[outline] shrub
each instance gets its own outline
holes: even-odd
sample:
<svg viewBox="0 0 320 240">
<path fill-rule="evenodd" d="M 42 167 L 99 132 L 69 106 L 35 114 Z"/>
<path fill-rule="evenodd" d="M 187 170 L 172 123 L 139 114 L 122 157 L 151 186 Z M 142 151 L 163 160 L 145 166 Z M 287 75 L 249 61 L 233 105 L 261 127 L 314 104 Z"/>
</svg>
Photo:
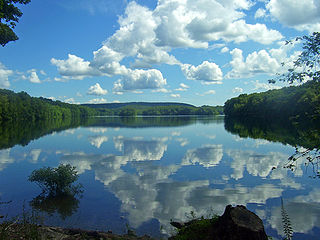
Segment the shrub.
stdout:
<svg viewBox="0 0 320 240">
<path fill-rule="evenodd" d="M 40 187 L 43 191 L 43 193 L 49 193 L 49 195 L 70 194 L 76 194 L 82 192 L 81 187 L 82 189 L 82 184 L 72 185 L 79 177 L 75 167 L 69 164 L 63 165 L 65 164 L 60 164 L 57 168 L 45 167 L 33 171 L 29 177 L 28 180 L 32 182 L 36 182 Z"/>
</svg>

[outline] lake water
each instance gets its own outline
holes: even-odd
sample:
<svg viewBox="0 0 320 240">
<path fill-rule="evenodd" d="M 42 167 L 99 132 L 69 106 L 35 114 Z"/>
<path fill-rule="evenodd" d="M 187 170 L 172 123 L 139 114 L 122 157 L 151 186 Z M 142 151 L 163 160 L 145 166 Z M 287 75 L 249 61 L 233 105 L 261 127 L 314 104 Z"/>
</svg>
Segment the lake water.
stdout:
<svg viewBox="0 0 320 240">
<path fill-rule="evenodd" d="M 100 118 L 86 125 L 48 134 L 32 141 L 26 146 L 16 145 L 10 148 L 0 150 L 0 201 L 12 201 L 11 203 L 0 205 L 0 215 L 6 214 L 10 217 L 21 214 L 23 206 L 27 209 L 41 209 L 45 224 L 68 227 L 78 227 L 88 229 L 111 230 L 116 233 L 125 233 L 130 227 L 138 234 L 148 234 L 158 238 L 167 236 L 175 231 L 169 225 L 170 220 L 186 221 L 193 216 L 207 216 L 222 214 L 227 204 L 244 205 L 263 220 L 267 234 L 275 239 L 281 239 L 285 236 L 283 232 L 283 213 L 287 213 L 294 232 L 293 239 L 320 239 L 320 178 L 313 178 L 314 170 L 301 159 L 296 162 L 295 172 L 283 167 L 295 150 L 292 146 L 263 139 L 242 138 L 225 130 L 224 117 L 193 117 L 189 118 L 151 117 L 134 119 Z M 67 199 L 52 199 L 42 204 L 36 204 L 36 197 L 42 192 L 37 185 L 26 180 L 31 172 L 44 166 L 56 167 L 61 163 L 68 163 L 76 167 L 80 175 L 79 181 L 84 187 L 83 196 Z"/>
</svg>

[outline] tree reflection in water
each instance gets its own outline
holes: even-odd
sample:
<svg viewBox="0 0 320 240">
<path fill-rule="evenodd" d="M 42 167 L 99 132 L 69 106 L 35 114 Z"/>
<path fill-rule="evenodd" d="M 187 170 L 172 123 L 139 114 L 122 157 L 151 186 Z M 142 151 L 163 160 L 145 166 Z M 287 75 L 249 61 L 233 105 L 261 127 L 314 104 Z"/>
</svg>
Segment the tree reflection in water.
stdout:
<svg viewBox="0 0 320 240">
<path fill-rule="evenodd" d="M 36 197 L 31 201 L 30 202 L 30 206 L 35 210 L 37 210 L 48 213 L 51 217 L 54 213 L 58 213 L 63 220 L 64 220 L 68 217 L 73 215 L 77 210 L 79 207 L 79 199 L 76 198 L 75 195 L 71 194 L 63 193 L 65 194 L 53 195 L 46 195 L 42 194 Z"/>
<path fill-rule="evenodd" d="M 311 177 L 315 178 L 320 177 L 319 163 L 320 159 L 320 125 L 316 122 L 304 121 L 306 122 L 292 122 L 288 120 L 287 122 L 274 120 L 267 121 L 264 119 L 246 119 L 225 117 L 225 129 L 230 132 L 238 135 L 241 137 L 249 137 L 255 139 L 265 139 L 269 141 L 278 142 L 291 145 L 295 148 L 295 152 L 289 157 L 287 162 L 282 167 L 295 171 L 300 162 L 303 161 L 307 171 L 310 167 L 312 169 L 312 173 Z"/>
</svg>

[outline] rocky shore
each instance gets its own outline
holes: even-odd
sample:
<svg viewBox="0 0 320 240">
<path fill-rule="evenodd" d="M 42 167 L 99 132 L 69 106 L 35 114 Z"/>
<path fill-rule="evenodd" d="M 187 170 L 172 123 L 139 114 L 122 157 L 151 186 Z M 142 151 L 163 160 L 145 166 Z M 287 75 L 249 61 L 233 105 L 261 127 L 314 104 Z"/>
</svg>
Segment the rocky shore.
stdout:
<svg viewBox="0 0 320 240">
<path fill-rule="evenodd" d="M 257 215 L 250 211 L 244 206 L 239 206 L 233 207 L 228 204 L 223 215 L 208 219 L 201 218 L 192 220 L 184 223 L 176 222 L 171 222 L 171 225 L 177 228 L 177 234 L 169 238 L 171 240 L 207 240 L 211 239 L 218 240 L 268 240 L 262 221 Z M 49 239 L 56 240 L 110 240 L 152 240 L 151 236 L 136 236 L 134 232 L 130 230 L 128 230 L 127 234 L 121 235 L 114 234 L 110 231 L 106 232 L 96 231 L 91 231 L 79 229 L 71 229 L 30 224 L 25 225 L 20 223 L 12 223 L 6 225 L 2 223 L 0 226 L 0 240 L 13 239 L 30 239 L 45 240 Z"/>
</svg>

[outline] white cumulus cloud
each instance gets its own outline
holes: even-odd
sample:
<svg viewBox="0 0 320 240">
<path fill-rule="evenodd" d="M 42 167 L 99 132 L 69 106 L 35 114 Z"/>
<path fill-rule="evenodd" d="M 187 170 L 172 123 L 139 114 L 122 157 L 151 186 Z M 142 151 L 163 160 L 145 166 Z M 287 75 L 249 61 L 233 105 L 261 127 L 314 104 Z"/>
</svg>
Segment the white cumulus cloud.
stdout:
<svg viewBox="0 0 320 240">
<path fill-rule="evenodd" d="M 257 90 L 264 91 L 275 89 L 279 89 L 282 87 L 278 86 L 274 85 L 275 84 L 263 83 L 259 82 L 259 80 L 255 80 L 257 81 L 251 81 L 254 86 L 254 89 L 252 90 L 259 91 Z"/>
<path fill-rule="evenodd" d="M 179 87 L 180 85 L 180 87 L 174 90 L 179 91 L 187 91 L 189 88 L 189 86 L 183 83 L 180 83 Z"/>
<path fill-rule="evenodd" d="M 174 49 L 183 47 L 192 48 L 208 48 L 217 41 L 234 42 L 239 43 L 251 40 L 263 44 L 270 44 L 283 38 L 280 32 L 269 28 L 263 24 L 250 24 L 245 21 L 246 13 L 254 4 L 248 0 L 230 0 L 226 1 L 210 0 L 189 1 L 161 0 L 154 9 L 149 9 L 133 1 L 128 3 L 124 14 L 119 17 L 118 21 L 119 27 L 114 34 L 104 41 L 102 47 L 93 52 L 93 60 L 87 61 L 70 53 L 66 60 L 51 59 L 51 63 L 56 66 L 62 78 L 56 78 L 56 80 L 81 79 L 92 76 L 120 76 L 114 84 L 114 92 L 119 94 L 124 91 L 131 91 L 145 89 L 163 89 L 166 81 L 161 72 L 152 66 L 159 64 L 180 65 L 182 71 L 188 79 L 197 80 L 208 83 L 214 83 L 221 82 L 223 75 L 221 69 L 217 64 L 205 61 L 198 66 L 183 64 L 172 54 Z M 221 51 L 226 53 L 229 49 L 225 47 Z M 180 90 L 185 89 L 181 86 Z"/>
<path fill-rule="evenodd" d="M 36 70 L 30 70 L 29 82 L 30 81 L 32 83 L 41 83 L 41 82 L 37 74 Z"/>
<path fill-rule="evenodd" d="M 218 65 L 212 62 L 204 61 L 203 63 L 197 66 L 194 66 L 189 64 L 185 64 L 181 65 L 181 68 L 184 74 L 188 80 L 195 80 L 214 83 L 222 81 L 223 75 L 222 71 Z"/>
<path fill-rule="evenodd" d="M 96 99 L 92 99 L 87 102 L 91 104 L 108 103 L 107 102 L 107 100 L 103 98 L 94 98 Z"/>
<path fill-rule="evenodd" d="M 242 93 L 243 91 L 243 89 L 239 87 L 234 87 L 236 88 L 233 88 L 232 92 L 235 93 Z"/>
<path fill-rule="evenodd" d="M 75 102 L 77 101 L 73 98 L 68 98 L 62 101 L 64 101 L 64 102 L 72 104 L 81 104 L 79 102 Z"/>
<path fill-rule="evenodd" d="M 273 17 L 283 24 L 287 26 L 292 27 L 298 30 L 307 30 L 310 32 L 316 31 L 320 31 L 320 2 L 317 0 L 270 0 L 266 6 L 270 13 L 272 17 Z"/>
<path fill-rule="evenodd" d="M 98 83 L 94 84 L 96 85 L 90 86 L 90 88 L 88 90 L 87 94 L 90 95 L 97 95 L 97 96 L 101 95 L 105 95 L 109 92 L 106 90 L 101 88 L 100 84 Z"/>
<path fill-rule="evenodd" d="M 163 88 L 159 88 L 161 89 L 155 89 L 151 91 L 153 92 L 166 93 L 172 92 L 170 90 Z"/>
<path fill-rule="evenodd" d="M 209 90 L 204 93 L 206 95 L 213 95 L 217 92 L 214 90 Z"/>
<path fill-rule="evenodd" d="M 262 8 L 259 8 L 256 12 L 254 17 L 256 18 L 254 19 L 265 17 L 266 15 L 266 10 Z"/>
<path fill-rule="evenodd" d="M 156 29 L 156 35 L 159 46 L 181 47 L 207 48 L 209 42 L 219 40 L 241 42 L 252 40 L 263 44 L 267 44 L 282 38 L 282 35 L 277 31 L 268 29 L 265 25 L 259 24 L 248 24 L 243 19 L 245 16 L 244 10 L 248 10 L 252 5 L 252 1 L 234 1 L 236 0 L 226 1 L 203 0 L 199 1 L 182 1 L 169 0 L 165 1 L 159 1 L 157 7 L 154 11 L 154 15 L 160 19 L 159 24 Z M 258 38 L 257 32 L 264 36 L 269 36 L 266 38 Z"/>
<path fill-rule="evenodd" d="M 221 53 L 224 53 L 229 52 L 229 48 L 228 47 L 224 47 L 221 49 Z"/>
<path fill-rule="evenodd" d="M 58 60 L 54 58 L 51 59 L 51 63 L 57 67 L 60 74 L 61 75 L 65 77 L 68 77 L 76 79 L 83 79 L 84 77 L 101 75 L 101 73 L 95 69 L 89 66 L 91 62 L 85 61 L 83 59 L 77 56 L 70 54 L 68 54 L 68 59 L 66 60 Z"/>
<path fill-rule="evenodd" d="M 183 83 L 180 83 L 180 87 L 183 88 L 191 88 L 189 86 Z"/>
<path fill-rule="evenodd" d="M 0 61 L 0 87 L 3 88 L 8 88 L 10 86 L 9 77 L 9 76 L 13 75 L 13 71 L 12 70 L 8 70 Z"/>
<path fill-rule="evenodd" d="M 282 67 L 282 63 L 292 63 L 297 57 L 299 53 L 298 51 L 292 52 L 293 45 L 286 45 L 281 42 L 279 48 L 275 48 L 268 50 L 263 49 L 259 51 L 255 51 L 248 54 L 246 58 L 244 58 L 242 50 L 237 48 L 233 49 L 230 53 L 233 59 L 229 63 L 232 68 L 233 69 L 226 74 L 226 78 L 246 78 L 261 74 L 273 75 L 277 73 L 283 73 L 292 65 L 288 64 Z"/>
<path fill-rule="evenodd" d="M 212 95 L 216 94 L 216 91 L 214 90 L 209 90 L 201 94 L 197 93 L 197 95 L 202 96 L 208 95 Z"/>
<path fill-rule="evenodd" d="M 153 69 L 145 70 L 139 69 L 135 69 L 137 70 L 129 70 L 129 74 L 128 74 L 117 80 L 114 84 L 114 91 L 116 92 L 120 92 L 129 90 L 130 91 L 140 89 L 162 89 L 166 84 L 166 80 L 167 79 L 163 78 L 162 74 L 159 70 Z"/>
<path fill-rule="evenodd" d="M 174 98 L 180 98 L 181 97 L 180 94 L 171 94 L 170 96 Z"/>
</svg>

